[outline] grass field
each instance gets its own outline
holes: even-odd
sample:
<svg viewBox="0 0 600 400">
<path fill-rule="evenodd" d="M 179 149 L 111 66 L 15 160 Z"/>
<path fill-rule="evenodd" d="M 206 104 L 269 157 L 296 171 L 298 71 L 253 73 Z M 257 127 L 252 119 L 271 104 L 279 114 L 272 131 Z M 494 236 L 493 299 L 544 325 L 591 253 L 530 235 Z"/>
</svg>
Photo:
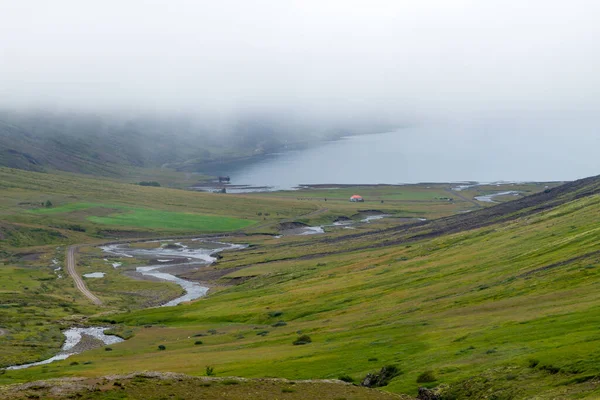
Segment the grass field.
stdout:
<svg viewBox="0 0 600 400">
<path fill-rule="evenodd" d="M 70 281 L 56 278 L 50 259 L 64 257 L 64 242 L 97 242 L 98 223 L 88 219 L 129 215 L 130 210 L 152 210 L 151 215 L 187 213 L 183 201 L 192 199 L 189 213 L 259 222 L 247 230 L 273 229 L 274 225 L 285 220 L 330 221 L 337 215 L 352 217 L 374 204 L 396 216 L 415 215 L 420 206 L 427 216 L 448 216 L 468 207 L 475 192 L 452 201 L 425 198 L 421 188 L 405 199 L 391 199 L 397 192 L 386 192 L 384 203 L 350 204 L 343 198 L 326 200 L 270 194 L 225 196 L 107 183 L 116 192 L 107 195 L 85 180 L 74 179 L 74 189 L 63 187 L 36 189 L 35 179 L 45 175 L 27 173 L 20 179 L 0 183 L 8 186 L 0 204 L 6 232 L 23 227 L 21 247 L 9 245 L 8 232 L 0 243 L 2 312 L 0 346 L 13 349 L 1 361 L 35 360 L 53 353 L 60 345 L 59 327 L 82 321 L 101 325 L 115 320 L 115 328 L 131 331 L 136 335 L 107 352 L 100 347 L 54 364 L 0 374 L 0 384 L 73 376 L 94 377 L 149 369 L 203 375 L 210 365 L 218 376 L 269 377 L 300 379 L 350 377 L 356 382 L 385 365 L 395 365 L 402 371 L 384 390 L 415 395 L 419 386 L 449 385 L 444 398 L 600 398 L 600 357 L 595 350 L 599 341 L 600 230 L 598 223 L 600 196 L 592 185 L 527 207 L 530 212 L 509 208 L 498 214 L 488 207 L 461 217 L 448 217 L 432 223 L 408 223 L 394 217 L 350 230 L 336 230 L 322 236 L 277 238 L 266 234 L 242 236 L 230 240 L 252 245 L 245 250 L 224 253 L 215 267 L 214 289 L 208 297 L 184 306 L 138 310 L 149 301 L 149 291 L 168 298 L 170 289 L 157 282 L 131 281 L 106 263 L 97 248 L 82 249 L 79 272 L 106 272 L 106 278 L 87 281 L 90 288 L 105 300 L 109 308 L 94 308 L 75 291 Z M 24 228 L 54 230 L 65 237 L 42 234 L 43 242 L 34 247 L 36 235 Z M 301 335 L 309 335 L 313 342 L 303 345 L 292 344 Z M 55 204 L 52 208 L 35 211 L 46 197 Z M 136 228 L 135 221 L 121 221 L 127 229 Z M 545 185 L 530 186 L 532 191 L 544 191 Z M 66 229 L 80 223 L 85 231 Z M 201 270 L 189 274 L 203 280 Z M 122 267 L 134 268 L 135 259 Z M 30 316 L 22 326 L 22 315 Z"/>
<path fill-rule="evenodd" d="M 542 387 L 549 397 L 560 395 L 594 398 L 600 393 L 593 383 L 600 360 L 591 350 L 599 339 L 596 328 L 600 324 L 597 295 L 600 266 L 596 248 L 600 235 L 595 218 L 600 208 L 600 196 L 591 196 L 529 218 L 415 243 L 294 261 L 284 260 L 256 266 L 251 280 L 215 294 L 195 304 L 168 309 L 151 309 L 110 317 L 127 326 L 138 327 L 135 339 L 115 346 L 114 352 L 90 351 L 72 360 L 94 362 L 84 367 L 60 363 L 46 369 L 42 376 L 98 375 L 141 370 L 150 361 L 159 370 L 201 374 L 210 363 L 221 376 L 235 375 L 251 377 L 278 376 L 292 379 L 333 378 L 346 374 L 357 380 L 386 364 L 397 364 L 404 373 L 385 389 L 415 395 L 418 375 L 430 370 L 435 378 L 430 384 L 451 383 L 459 395 L 463 389 L 460 382 L 472 382 L 469 390 L 492 391 L 507 398 L 534 396 Z M 29 380 L 43 372 L 43 368 L 5 373 L 3 379 Z M 313 343 L 303 346 L 291 345 L 300 331 L 311 336 Z M 203 346 L 195 346 L 193 335 L 203 334 Z M 154 356 L 158 344 L 167 346 L 159 359 Z M 279 320 L 287 324 L 274 327 Z"/>
<path fill-rule="evenodd" d="M 41 215 L 55 214 L 94 209 L 100 212 L 104 210 L 116 210 L 120 211 L 104 216 L 88 216 L 87 220 L 100 224 L 146 228 L 157 228 L 179 230 L 192 230 L 200 232 L 223 232 L 241 229 L 256 223 L 256 221 L 220 216 L 202 215 L 190 213 L 173 212 L 95 203 L 70 203 L 58 207 L 34 209 L 29 212 Z"/>
</svg>

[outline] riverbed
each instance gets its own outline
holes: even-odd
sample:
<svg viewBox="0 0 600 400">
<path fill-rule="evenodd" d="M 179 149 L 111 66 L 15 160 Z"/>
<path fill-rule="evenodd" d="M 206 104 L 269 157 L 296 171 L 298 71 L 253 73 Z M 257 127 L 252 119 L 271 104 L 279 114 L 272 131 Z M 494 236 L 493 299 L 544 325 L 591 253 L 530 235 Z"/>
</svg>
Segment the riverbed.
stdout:
<svg viewBox="0 0 600 400">
<path fill-rule="evenodd" d="M 85 337 L 91 338 L 100 342 L 105 345 L 115 344 L 123 341 L 124 340 L 114 335 L 107 335 L 103 332 L 109 328 L 103 327 L 88 327 L 86 328 L 71 328 L 62 332 L 65 337 L 65 341 L 62 346 L 60 351 L 57 355 L 42 361 L 7 367 L 6 370 L 17 370 L 51 363 L 55 361 L 64 360 L 73 355 L 78 354 L 92 346 L 81 346 L 82 342 Z"/>
<path fill-rule="evenodd" d="M 181 242 L 173 243 L 162 241 L 151 241 L 146 243 L 156 243 L 156 248 L 136 248 L 126 244 L 115 244 L 100 247 L 104 252 L 115 256 L 140 259 L 149 261 L 149 265 L 137 267 L 135 271 L 144 276 L 175 283 L 185 291 L 183 295 L 164 304 L 161 306 L 173 306 L 200 298 L 206 295 L 209 288 L 199 283 L 183 279 L 171 273 L 173 269 L 180 270 L 184 268 L 192 270 L 211 264 L 217 260 L 216 254 L 222 251 L 240 249 L 247 246 L 243 245 L 196 239 L 192 239 L 185 243 Z"/>
</svg>

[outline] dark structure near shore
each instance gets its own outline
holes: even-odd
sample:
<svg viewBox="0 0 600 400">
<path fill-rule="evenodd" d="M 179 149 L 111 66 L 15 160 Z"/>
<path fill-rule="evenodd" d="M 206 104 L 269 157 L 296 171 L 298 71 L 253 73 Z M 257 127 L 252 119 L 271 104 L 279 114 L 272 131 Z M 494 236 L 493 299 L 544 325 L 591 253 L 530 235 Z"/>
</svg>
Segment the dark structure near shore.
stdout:
<svg viewBox="0 0 600 400">
<path fill-rule="evenodd" d="M 230 177 L 228 176 L 220 176 L 218 177 L 219 183 L 224 183 L 222 182 L 229 183 L 230 181 Z"/>
</svg>

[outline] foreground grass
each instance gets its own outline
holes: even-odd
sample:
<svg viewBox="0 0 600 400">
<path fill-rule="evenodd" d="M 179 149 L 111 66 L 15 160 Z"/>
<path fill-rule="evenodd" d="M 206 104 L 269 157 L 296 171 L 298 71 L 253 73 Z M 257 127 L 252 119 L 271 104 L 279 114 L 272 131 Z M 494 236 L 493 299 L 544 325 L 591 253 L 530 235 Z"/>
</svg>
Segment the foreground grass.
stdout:
<svg viewBox="0 0 600 400">
<path fill-rule="evenodd" d="M 25 388 L 8 388 L 0 389 L 0 399 L 30 399 L 34 398 L 55 399 L 74 398 L 96 400 L 137 399 L 142 400 L 166 399 L 207 400 L 245 400 L 251 398 L 269 400 L 285 399 L 376 400 L 399 399 L 399 397 L 380 391 L 353 386 L 337 381 L 291 381 L 272 379 L 249 380 L 236 378 L 194 378 L 182 375 L 153 373 L 153 372 L 126 376 L 113 376 L 104 378 L 72 381 L 58 381 L 42 383 Z M 400 397 L 409 400 L 410 397 Z"/>
</svg>

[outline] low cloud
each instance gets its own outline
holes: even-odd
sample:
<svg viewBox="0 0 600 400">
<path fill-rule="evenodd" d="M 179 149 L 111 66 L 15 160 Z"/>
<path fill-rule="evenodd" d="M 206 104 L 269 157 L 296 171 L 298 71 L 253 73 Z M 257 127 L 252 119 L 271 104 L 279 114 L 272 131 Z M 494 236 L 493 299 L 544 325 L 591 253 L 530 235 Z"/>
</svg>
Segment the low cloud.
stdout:
<svg viewBox="0 0 600 400">
<path fill-rule="evenodd" d="M 0 105 L 13 108 L 30 107 L 86 110 L 206 113 L 214 116 L 269 111 L 324 118 L 352 119 L 358 115 L 401 120 L 418 116 L 512 110 L 595 110 L 600 104 L 600 54 L 598 50 L 600 3 L 592 0 L 472 1 L 465 0 L 365 1 L 334 0 L 324 1 L 238 1 L 132 0 L 128 1 L 22 0 L 3 3 L 0 23 Z"/>
</svg>

